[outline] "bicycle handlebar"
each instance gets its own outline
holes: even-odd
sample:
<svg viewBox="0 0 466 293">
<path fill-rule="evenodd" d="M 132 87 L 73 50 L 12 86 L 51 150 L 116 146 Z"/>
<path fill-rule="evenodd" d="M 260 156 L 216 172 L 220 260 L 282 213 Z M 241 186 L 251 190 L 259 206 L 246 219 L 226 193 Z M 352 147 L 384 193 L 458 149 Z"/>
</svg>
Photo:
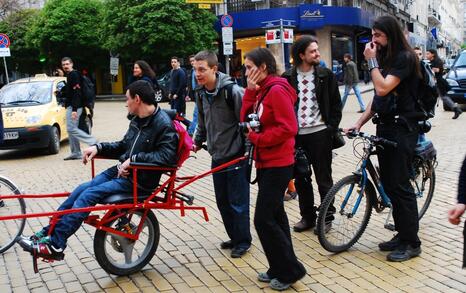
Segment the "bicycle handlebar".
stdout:
<svg viewBox="0 0 466 293">
<path fill-rule="evenodd" d="M 372 143 L 376 145 L 382 145 L 391 147 L 395 148 L 397 147 L 397 143 L 386 139 L 381 137 L 379 137 L 372 135 L 367 134 L 363 132 L 358 132 L 354 131 L 346 133 L 340 127 L 339 131 L 346 135 L 349 139 L 355 138 L 356 137 L 360 137 L 370 141 Z"/>
</svg>

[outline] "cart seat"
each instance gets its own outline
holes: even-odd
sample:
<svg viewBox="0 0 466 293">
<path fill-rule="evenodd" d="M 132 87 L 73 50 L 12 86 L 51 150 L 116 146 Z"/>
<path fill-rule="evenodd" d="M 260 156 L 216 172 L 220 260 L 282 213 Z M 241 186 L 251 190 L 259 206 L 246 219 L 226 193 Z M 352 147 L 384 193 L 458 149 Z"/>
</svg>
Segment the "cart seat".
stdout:
<svg viewBox="0 0 466 293">
<path fill-rule="evenodd" d="M 116 204 L 133 203 L 134 199 L 132 193 L 129 193 L 125 194 L 116 194 L 109 196 L 105 198 L 101 201 L 101 204 Z M 138 194 L 138 202 L 140 203 L 147 199 L 150 195 L 151 194 L 147 194 L 141 195 L 143 194 Z M 154 197 L 151 201 L 163 202 L 164 199 L 163 199 L 159 197 Z"/>
</svg>

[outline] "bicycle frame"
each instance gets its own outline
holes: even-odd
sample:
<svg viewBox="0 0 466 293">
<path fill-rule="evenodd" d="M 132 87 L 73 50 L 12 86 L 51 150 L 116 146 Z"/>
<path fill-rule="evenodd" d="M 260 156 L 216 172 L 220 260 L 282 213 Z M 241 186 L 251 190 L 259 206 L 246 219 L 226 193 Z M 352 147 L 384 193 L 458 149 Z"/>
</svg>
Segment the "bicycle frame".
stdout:
<svg viewBox="0 0 466 293">
<path fill-rule="evenodd" d="M 89 215 L 84 222 L 95 227 L 95 228 L 134 240 L 138 240 L 148 209 L 180 210 L 181 216 L 185 216 L 185 210 L 198 210 L 202 211 L 204 220 L 209 221 L 207 211 L 205 207 L 193 206 L 185 206 L 185 201 L 178 198 L 177 194 L 185 195 L 180 192 L 181 189 L 196 181 L 247 159 L 247 157 L 243 156 L 223 164 L 199 175 L 180 177 L 176 175 L 178 168 L 170 168 L 146 166 L 135 166 L 136 164 L 129 166 L 133 171 L 133 182 L 137 182 L 137 178 L 138 170 L 149 170 L 166 172 L 169 178 L 151 193 L 148 198 L 141 202 L 138 201 L 138 195 L 137 184 L 133 184 L 133 202 L 124 204 L 110 204 L 88 207 L 49 212 L 10 215 L 0 217 L 0 221 L 44 217 L 51 217 L 49 234 L 52 233 L 54 227 L 62 215 L 85 212 L 102 211 L 107 211 L 103 217 L 99 220 L 99 215 Z M 107 227 L 107 224 L 126 214 L 120 210 L 146 210 L 135 234 L 126 233 Z M 0 195 L 0 201 L 8 199 L 49 198 L 68 197 L 71 192 L 62 192 L 64 193 L 43 194 Z M 93 159 L 91 163 L 92 173 L 93 178 L 95 175 L 95 163 Z M 165 197 L 157 196 L 165 189 Z M 175 186 L 175 182 L 184 181 L 179 186 Z"/>
</svg>

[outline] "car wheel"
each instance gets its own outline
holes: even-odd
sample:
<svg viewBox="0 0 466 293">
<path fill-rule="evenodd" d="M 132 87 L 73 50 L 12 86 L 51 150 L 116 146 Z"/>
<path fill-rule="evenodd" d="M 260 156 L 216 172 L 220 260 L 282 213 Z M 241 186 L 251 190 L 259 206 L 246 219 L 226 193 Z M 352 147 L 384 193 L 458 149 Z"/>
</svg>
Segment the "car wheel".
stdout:
<svg viewBox="0 0 466 293">
<path fill-rule="evenodd" d="M 60 133 L 57 127 L 56 126 L 53 126 L 50 128 L 49 137 L 48 154 L 55 154 L 59 153 L 60 147 Z"/>
</svg>

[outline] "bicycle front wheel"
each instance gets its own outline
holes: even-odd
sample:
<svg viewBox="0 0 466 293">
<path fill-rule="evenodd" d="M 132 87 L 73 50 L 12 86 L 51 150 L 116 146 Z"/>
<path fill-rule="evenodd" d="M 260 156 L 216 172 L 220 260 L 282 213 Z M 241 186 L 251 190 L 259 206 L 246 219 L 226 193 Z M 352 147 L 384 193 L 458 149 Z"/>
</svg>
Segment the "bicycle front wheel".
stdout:
<svg viewBox="0 0 466 293">
<path fill-rule="evenodd" d="M 427 210 L 432 200 L 433 195 L 435 187 L 435 169 L 432 161 L 428 161 L 416 160 L 414 164 L 414 177 L 411 181 L 416 197 L 418 209 L 418 214 L 419 220 L 423 217 Z"/>
<path fill-rule="evenodd" d="M 375 196 L 372 185 L 366 184 L 365 190 L 361 190 L 360 176 L 352 175 L 343 178 L 334 185 L 327 194 L 320 207 L 316 228 L 320 244 L 328 251 L 338 253 L 347 250 L 356 243 L 363 233 L 367 226 L 372 212 L 371 196 Z"/>
<path fill-rule="evenodd" d="M 22 234 L 25 224 L 25 219 L 6 220 L 0 221 L 0 253 L 4 252 L 14 245 L 18 236 Z M 20 198 L 21 199 L 8 199 L 0 200 L 0 216 L 8 216 L 21 214 L 25 214 L 26 210 L 24 199 Z M 16 195 L 21 194 L 19 190 L 11 181 L 4 177 L 0 177 L 0 196 Z"/>
</svg>

